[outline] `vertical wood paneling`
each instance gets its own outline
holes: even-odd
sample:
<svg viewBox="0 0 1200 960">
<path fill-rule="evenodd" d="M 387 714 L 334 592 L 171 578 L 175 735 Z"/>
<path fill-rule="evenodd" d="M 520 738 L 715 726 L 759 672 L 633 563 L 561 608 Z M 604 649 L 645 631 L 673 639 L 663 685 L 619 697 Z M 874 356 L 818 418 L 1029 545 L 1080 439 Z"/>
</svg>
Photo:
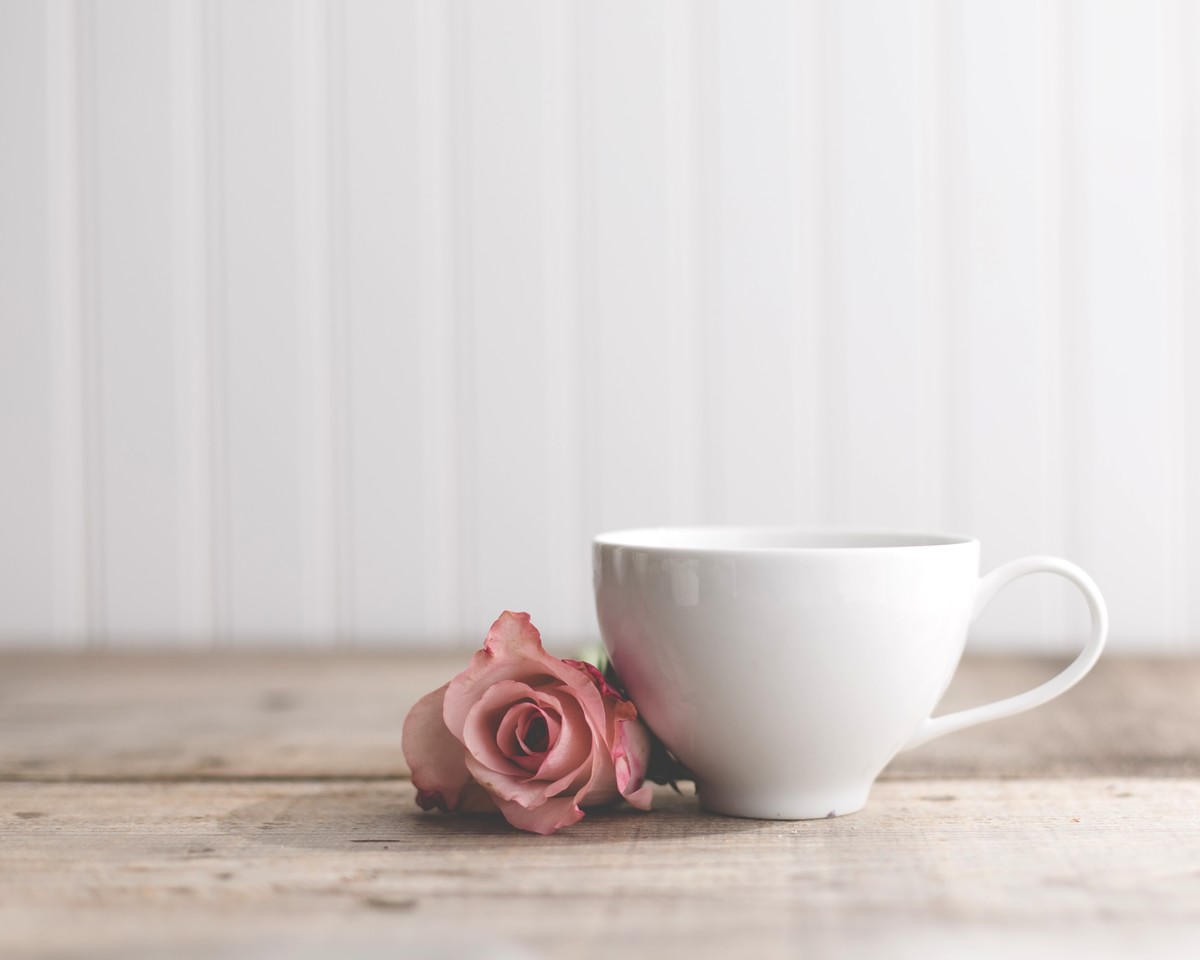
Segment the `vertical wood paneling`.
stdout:
<svg viewBox="0 0 1200 960">
<path fill-rule="evenodd" d="M 668 73 L 665 111 L 669 115 L 677 109 L 679 93 L 691 114 L 687 152 L 681 151 L 667 168 L 667 179 L 672 179 L 679 168 L 689 169 L 691 187 L 689 220 L 694 234 L 690 247 L 693 327 L 684 334 L 691 343 L 681 355 L 673 344 L 669 373 L 673 394 L 684 383 L 695 393 L 694 408 L 699 417 L 696 474 L 688 485 L 696 489 L 698 514 L 707 522 L 714 522 L 726 514 L 727 496 L 724 472 L 713 468 L 716 451 L 720 449 L 719 425 L 725 400 L 720 388 L 727 363 L 720 351 L 722 331 L 729 321 L 723 314 L 722 291 L 722 265 L 725 254 L 721 240 L 721 184 L 727 173 L 722 164 L 721 39 L 719 0 L 700 0 L 689 4 L 688 16 L 678 19 L 669 16 L 664 26 L 668 49 L 680 48 L 680 64 L 690 68 L 683 85 L 672 84 Z M 682 450 L 676 447 L 674 459 L 677 471 Z M 678 31 L 682 43 L 672 43 L 672 33 Z M 674 433 L 674 417 L 668 427 Z M 676 218 L 669 212 L 669 223 Z"/>
<path fill-rule="evenodd" d="M 1040 96 L 1038 116 L 1041 166 L 1038 181 L 1038 237 L 1040 310 L 1044 334 L 1040 367 L 1042 407 L 1040 411 L 1045 441 L 1042 458 L 1046 478 L 1042 491 L 1043 543 L 1050 554 L 1071 555 L 1072 501 L 1070 442 L 1075 411 L 1072 370 L 1066 345 L 1078 302 L 1077 244 L 1074 238 L 1078 219 L 1074 172 L 1079 155 L 1074 114 L 1072 108 L 1075 56 L 1072 29 L 1065 2 L 1038 5 L 1036 21 Z M 1081 623 L 1077 612 L 1072 619 L 1071 605 L 1078 602 L 1068 584 L 1045 583 L 1043 577 L 1020 586 L 1027 592 L 1040 590 L 1043 642 L 1078 649 Z M 1009 594 L 1018 595 L 1018 588 L 1010 588 Z"/>
<path fill-rule="evenodd" d="M 1082 210 L 1080 289 L 1085 292 L 1069 348 L 1076 353 L 1080 379 L 1074 385 L 1084 403 L 1075 438 L 1077 491 L 1068 491 L 1077 505 L 1074 549 L 1101 586 L 1121 585 L 1109 598 L 1113 622 L 1136 624 L 1143 635 L 1163 639 L 1170 633 L 1172 572 L 1167 565 L 1173 518 L 1170 482 L 1174 415 L 1169 402 L 1172 351 L 1178 347 L 1168 339 L 1164 168 L 1164 117 L 1161 90 L 1162 37 L 1159 9 L 1115 0 L 1074 5 L 1078 41 L 1078 80 L 1073 107 L 1078 120 L 1081 167 L 1076 173 Z M 1120 543 L 1137 552 L 1136 564 L 1111 545 Z"/>
<path fill-rule="evenodd" d="M 53 444 L 46 424 L 52 421 L 51 367 L 54 334 L 45 322 L 49 305 L 44 268 L 48 251 L 47 204 L 50 191 L 47 174 L 47 126 L 49 102 L 45 72 L 46 26 L 40 3 L 34 1 L 0 5 L 0 114 L 4 119 L 6 137 L 0 153 L 0 205 L 7 227 L 0 230 L 0 450 L 7 451 L 0 477 L 0 532 L 0 643 L 44 642 L 53 632 L 55 593 L 53 518 Z"/>
<path fill-rule="evenodd" d="M 959 318 L 963 315 L 962 250 L 963 165 L 964 117 L 961 89 L 962 5 L 943 0 L 923 0 L 917 11 L 918 109 L 917 125 L 919 158 L 917 278 L 918 284 L 918 336 L 919 386 L 914 398 L 918 446 L 915 452 L 925 474 L 923 494 L 925 505 L 934 505 L 926 522 L 950 529 L 960 529 L 954 521 L 960 510 L 959 461 L 958 448 L 951 440 L 955 426 L 954 413 L 960 409 L 963 386 L 956 363 L 950 362 L 961 353 Z"/>
<path fill-rule="evenodd" d="M 99 551 L 98 588 L 103 597 L 103 632 L 108 642 L 172 643 L 176 638 L 179 601 L 179 496 L 172 281 L 170 9 L 152 0 L 121 0 L 91 8 L 91 70 L 83 89 L 94 102 L 93 158 L 95 237 L 94 339 L 87 344 L 97 375 L 94 397 L 99 435 L 97 442 Z"/>
<path fill-rule="evenodd" d="M 1088 567 L 1109 595 L 1117 644 L 1195 644 L 1200 604 L 1190 587 L 1200 522 L 1190 491 L 1200 473 L 1200 393 L 1186 377 L 1200 361 L 1200 147 L 1200 17 L 1189 3 L 1077 2 L 579 0 L 575 2 L 180 0 L 55 0 L 0 8 L 0 366 L 0 441 L 10 453 L 0 481 L 0 637 L 6 642 L 474 642 L 501 607 L 527 607 L 560 650 L 592 630 L 586 538 L 600 528 L 660 522 L 810 522 L 957 527 L 983 539 L 985 566 L 1028 552 L 1064 553 Z M 1084 618 L 1066 587 L 1031 582 L 1006 593 L 979 626 L 978 640 L 1067 649 Z"/>
<path fill-rule="evenodd" d="M 982 539 L 984 568 L 1031 552 L 1061 553 L 1063 546 L 1054 517 L 1052 494 L 1060 480 L 1046 454 L 1059 438 L 1047 410 L 1054 357 L 1051 341 L 1059 320 L 1043 307 L 1047 293 L 1045 237 L 1053 232 L 1057 195 L 1047 195 L 1043 182 L 1046 135 L 1057 136 L 1057 125 L 1044 126 L 1044 113 L 1057 99 L 1060 76 L 1046 76 L 1039 64 L 1045 37 L 1038 24 L 1040 2 L 962 6 L 960 68 L 946 81 L 962 91 L 962 208 L 958 220 L 963 226 L 961 315 L 957 317 L 960 351 L 956 358 L 960 402 L 953 410 L 952 440 L 960 467 L 953 527 L 971 531 Z M 1041 612 L 1050 586 L 1040 577 L 994 603 L 975 631 L 981 639 L 992 640 L 1043 627 Z M 1062 642 L 1059 636 L 1037 638 Z"/>
<path fill-rule="evenodd" d="M 717 35 L 715 60 L 717 145 L 714 159 L 720 175 L 712 190 L 718 210 L 715 232 L 719 251 L 712 346 L 709 383 L 711 446 L 723 453 L 713 465 L 719 493 L 711 518 L 726 521 L 766 523 L 795 522 L 803 465 L 818 453 L 810 443 L 802 447 L 800 422 L 812 392 L 796 389 L 798 384 L 811 383 L 812 364 L 797 370 L 798 344 L 811 345 L 814 317 L 801 313 L 797 280 L 800 235 L 794 219 L 798 212 L 796 195 L 808 185 L 800 179 L 808 172 L 793 152 L 798 139 L 788 133 L 800 120 L 793 70 L 799 52 L 787 2 L 760 0 L 748 3 L 728 0 L 717 5 L 713 26 Z"/>
<path fill-rule="evenodd" d="M 1191 327 L 1197 322 L 1193 308 L 1196 258 L 1190 231 L 1195 205 L 1193 193 L 1199 176 L 1192 139 L 1196 119 L 1189 116 L 1194 77 L 1192 46 L 1200 37 L 1190 4 L 1174 2 L 1162 3 L 1159 38 L 1162 68 L 1160 73 L 1163 133 L 1162 150 L 1163 213 L 1165 238 L 1164 289 L 1165 334 L 1169 347 L 1166 374 L 1166 397 L 1169 438 L 1167 481 L 1170 519 L 1167 531 L 1166 564 L 1170 580 L 1166 586 L 1169 603 L 1166 641 L 1175 649 L 1183 649 L 1189 636 L 1192 572 L 1196 569 L 1189 556 L 1190 530 L 1195 521 L 1188 481 L 1188 462 L 1192 443 L 1190 426 L 1198 421 L 1189 417 Z"/>
<path fill-rule="evenodd" d="M 51 473 L 54 582 L 52 628 L 55 639 L 73 647 L 86 641 L 91 631 L 88 600 L 87 501 L 88 480 L 84 456 L 84 398 L 82 252 L 82 154 L 80 140 L 80 64 L 78 27 L 75 5 L 67 0 L 52 0 L 45 5 L 46 108 L 45 181 L 41 192 L 46 206 L 47 246 L 44 276 L 47 300 L 47 325 L 51 343 L 50 386 L 52 402 L 49 430 L 52 444 Z M 23 549 L 36 549 L 36 540 L 22 545 Z M 30 499 L 37 494 L 27 489 L 22 496 Z"/>
<path fill-rule="evenodd" d="M 354 485 L 353 421 L 351 407 L 352 386 L 355 376 L 349 297 L 349 198 L 350 172 L 347 148 L 348 112 L 347 69 L 346 0 L 328 0 L 328 20 L 326 33 L 315 38 L 325 46 L 328 112 L 325 138 L 315 145 L 326 154 L 329 221 L 327 243 L 329 298 L 328 358 L 330 430 L 329 474 L 333 540 L 331 566 L 336 641 L 345 644 L 352 641 L 357 630 L 354 609 L 358 567 L 353 549 L 352 530 L 355 510 Z"/>
<path fill-rule="evenodd" d="M 1086 514 L 1092 491 L 1084 471 L 1093 420 L 1093 394 L 1095 387 L 1089 355 L 1094 325 L 1088 321 L 1091 299 L 1086 288 L 1091 250 L 1089 235 L 1094 211 L 1089 209 L 1088 185 L 1083 174 L 1088 151 L 1088 118 L 1082 115 L 1082 106 L 1089 98 L 1085 70 L 1088 55 L 1085 22 L 1087 18 L 1081 4 L 1063 0 L 1063 47 L 1062 156 L 1061 213 L 1062 217 L 1061 308 L 1058 387 L 1062 417 L 1060 427 L 1063 446 L 1062 469 L 1064 548 L 1075 553 L 1080 549 Z"/>
<path fill-rule="evenodd" d="M 579 96 L 578 21 L 576 4 L 564 3 L 543 7 L 541 31 L 540 122 L 542 133 L 540 144 L 542 191 L 541 208 L 545 394 L 547 457 L 545 468 L 548 481 L 545 530 L 547 566 L 538 621 L 549 637 L 569 642 L 590 635 L 591 581 L 589 535 L 582 518 L 582 440 L 579 429 L 583 401 L 580 378 L 584 360 L 580 348 L 578 169 L 580 160 L 576 108 Z"/>
<path fill-rule="evenodd" d="M 709 352 L 704 322 L 713 305 L 707 297 L 703 270 L 713 251 L 711 215 L 716 203 L 706 202 L 705 193 L 716 169 L 711 150 L 714 131 L 713 104 L 704 104 L 715 82 L 713 33 L 715 26 L 714 3 L 697 4 L 687 0 L 666 0 L 663 7 L 663 77 L 664 116 L 661 134 L 662 160 L 666 169 L 664 201 L 665 336 L 668 347 L 662 372 L 669 385 L 665 414 L 670 428 L 666 442 L 667 480 L 671 494 L 671 506 L 677 521 L 692 522 L 706 516 L 711 504 L 711 474 L 703 468 L 709 436 L 708 406 Z M 597 80 L 594 61 L 591 65 L 592 91 Z M 593 525 L 588 535 L 599 531 Z"/>
<path fill-rule="evenodd" d="M 548 315 L 543 280 L 545 237 L 544 153 L 541 134 L 544 42 L 538 2 L 511 2 L 502 6 L 480 0 L 466 5 L 463 39 L 468 67 L 462 77 L 466 130 L 462 171 L 469 202 L 464 222 L 470 284 L 459 289 L 466 338 L 459 357 L 470 383 L 463 427 L 472 441 L 468 478 L 472 501 L 466 513 L 472 547 L 461 559 L 467 589 L 462 601 L 469 623 L 484 629 L 504 608 L 538 611 L 546 605 L 549 568 L 544 535 L 540 547 L 514 555 L 514 546 L 547 527 L 550 487 L 561 480 L 546 473 L 551 460 L 546 411 L 548 396 L 544 348 L 547 326 L 571 321 Z M 524 252 L 518 259 L 509 254 L 513 248 Z M 560 408 L 549 415 L 570 415 Z"/>
<path fill-rule="evenodd" d="M 212 451 L 213 437 L 210 342 L 207 247 L 210 223 L 206 217 L 206 166 L 205 25 L 202 0 L 173 0 L 170 6 L 170 85 L 171 271 L 173 360 L 176 411 L 175 428 L 179 501 L 176 520 L 179 571 L 177 616 L 180 642 L 200 646 L 212 644 L 216 626 L 214 585 Z"/>
<path fill-rule="evenodd" d="M 222 3 L 219 13 L 221 108 L 221 187 L 224 365 L 227 449 L 231 629 L 233 634 L 290 643 L 319 641 L 304 618 L 311 613 L 306 576 L 313 518 L 302 495 L 302 471 L 311 468 L 302 434 L 307 432 L 303 391 L 315 385 L 302 380 L 307 335 L 298 303 L 294 59 L 297 55 L 293 17 L 297 8 L 281 0 Z"/>
<path fill-rule="evenodd" d="M 795 461 L 794 517 L 801 524 L 826 525 L 832 474 L 826 451 L 827 364 L 823 351 L 830 319 L 824 271 L 828 205 L 827 198 L 824 141 L 827 119 L 827 17 L 823 0 L 786 4 L 786 29 L 792 39 L 790 84 L 794 93 L 789 101 L 785 143 L 793 182 L 790 194 L 790 227 L 795 237 L 795 260 L 789 265 L 796 313 L 793 329 L 790 379 L 793 386 L 792 402 L 795 409 L 794 433 L 791 439 Z"/>
<path fill-rule="evenodd" d="M 207 479 L 210 513 L 209 519 L 213 638 L 215 645 L 225 645 L 233 636 L 233 551 L 231 474 L 229 465 L 231 413 L 229 383 L 227 234 L 225 172 L 226 168 L 224 110 L 228 90 L 225 78 L 222 5 L 212 1 L 203 3 L 200 27 L 202 59 L 204 155 L 204 268 L 206 328 L 205 356 L 208 442 Z"/>
<path fill-rule="evenodd" d="M 1200 370 L 1200 67 L 1194 54 L 1200 46 L 1200 13 L 1195 4 L 1180 0 L 1174 22 L 1177 32 L 1165 31 L 1164 42 L 1174 45 L 1173 58 L 1178 65 L 1178 77 L 1181 83 L 1176 120 L 1181 126 L 1178 157 L 1181 199 L 1178 240 L 1180 329 L 1182 333 L 1180 361 L 1186 371 Z M 1200 386 L 1193 375 L 1181 381 L 1182 425 L 1184 433 L 1184 454 L 1176 486 L 1180 492 L 1182 555 L 1177 579 L 1185 585 L 1180 619 L 1184 642 L 1190 651 L 1200 646 L 1200 591 L 1193 588 L 1200 566 L 1200 506 L 1193 491 L 1200 485 Z"/>
<path fill-rule="evenodd" d="M 447 36 L 449 77 L 446 100 L 449 132 L 450 207 L 451 231 L 450 268 L 452 283 L 450 302 L 453 335 L 450 345 L 454 374 L 450 423 L 454 442 L 454 477 L 452 507 L 456 517 L 455 568 L 451 574 L 454 591 L 452 612 L 445 625 L 466 637 L 472 632 L 472 614 L 477 594 L 478 521 L 474 485 L 478 470 L 477 454 L 476 385 L 473 375 L 474 331 L 469 293 L 474 283 L 472 256 L 475 250 L 471 235 L 473 208 L 471 158 L 473 150 L 471 107 L 469 43 L 472 0 L 456 0 L 448 4 Z"/>
<path fill-rule="evenodd" d="M 447 432 L 443 385 L 424 381 L 423 338 L 451 327 L 448 317 L 425 306 L 432 290 L 446 287 L 436 265 L 437 239 L 423 231 L 445 221 L 445 207 L 422 219 L 421 203 L 437 202 L 445 195 L 427 177 L 446 161 L 444 142 L 435 125 L 445 111 L 440 104 L 421 112 L 422 99 L 443 95 L 448 77 L 444 60 L 446 37 L 420 20 L 438 14 L 429 4 L 382 5 L 353 0 L 345 8 L 345 42 L 352 55 L 345 60 L 348 207 L 346 264 L 349 346 L 353 376 L 349 385 L 353 512 L 350 531 L 353 570 L 352 621 L 355 635 L 368 642 L 399 635 L 419 643 L 439 633 L 428 598 L 441 572 L 425 560 L 441 538 L 453 535 L 452 531 L 436 531 L 432 542 L 427 538 L 423 506 L 443 516 L 427 498 L 427 477 L 436 474 L 440 485 L 453 482 L 427 454 L 422 420 L 432 420 Z M 386 91 L 387 111 L 379 110 L 374 91 Z M 444 16 L 434 25 L 444 29 Z"/>
<path fill-rule="evenodd" d="M 686 165 L 695 161 L 694 144 L 684 153 L 662 139 L 689 135 L 695 128 L 671 113 L 686 106 L 670 100 L 667 71 L 689 61 L 677 51 L 666 61 L 663 54 L 685 39 L 666 30 L 664 3 L 623 2 L 585 3 L 580 35 L 586 39 L 592 69 L 581 108 L 588 120 L 580 149 L 589 157 L 580 187 L 586 203 L 584 350 L 590 362 L 584 373 L 585 517 L 592 530 L 647 523 L 695 520 L 695 492 L 703 488 L 703 475 L 693 475 L 678 495 L 671 482 L 697 433 L 672 416 L 702 417 L 701 395 L 677 399 L 676 391 L 694 389 L 693 373 L 683 382 L 673 381 L 675 351 L 688 348 L 674 338 L 699 336 L 698 323 L 689 330 L 684 324 L 695 319 L 681 314 L 680 291 L 671 289 L 670 281 L 690 283 L 689 271 L 669 257 L 668 237 L 680 238 L 671 221 L 682 213 L 667 206 L 694 203 L 671 188 L 674 171 L 664 160 L 671 156 Z M 671 23 L 678 28 L 686 11 L 674 10 Z"/>
<path fill-rule="evenodd" d="M 297 433 L 299 466 L 297 475 L 302 537 L 303 632 L 313 643 L 346 638 L 346 604 L 339 572 L 341 534 L 338 507 L 349 464 L 339 442 L 344 404 L 342 317 L 335 311 L 332 295 L 333 254 L 332 237 L 333 218 L 330 138 L 333 120 L 331 84 L 331 65 L 334 37 L 331 31 L 331 0 L 309 0 L 292 6 L 294 37 L 292 115 L 295 232 L 295 289 L 298 422 L 305 427 Z"/>
<path fill-rule="evenodd" d="M 457 389 L 462 373 L 456 357 L 456 244 L 461 234 L 453 173 L 454 144 L 452 53 L 454 19 L 445 5 L 418 3 L 416 12 L 417 124 L 418 249 L 420 326 L 420 429 L 422 465 L 420 557 L 412 558 L 406 551 L 406 562 L 415 562 L 425 600 L 423 621 L 405 618 L 400 622 L 410 630 L 415 623 L 419 637 L 435 636 L 448 641 L 474 632 L 462 630 L 459 588 L 460 527 L 459 492 L 467 483 L 459 462 Z"/>
<path fill-rule="evenodd" d="M 929 434 L 941 428 L 929 419 L 926 352 L 934 347 L 937 331 L 925 313 L 919 276 L 921 249 L 920 209 L 922 104 L 919 97 L 920 3 L 833 3 L 830 15 L 834 122 L 829 130 L 834 224 L 830 241 L 834 246 L 830 283 L 836 286 L 834 323 L 837 329 L 830 358 L 832 463 L 839 482 L 831 501 L 833 521 L 858 525 L 925 526 L 938 524 L 941 465 Z"/>
<path fill-rule="evenodd" d="M 75 70 L 69 74 L 73 83 L 75 168 L 73 177 L 77 190 L 75 230 L 77 274 L 70 278 L 78 293 L 77 312 L 78 377 L 80 386 L 78 396 L 82 408 L 79 418 L 83 491 L 83 516 L 84 601 L 88 645 L 101 646 L 108 640 L 107 512 L 105 454 L 105 404 L 101 331 L 99 240 L 100 199 L 98 129 L 97 9 L 94 2 L 85 0 L 76 4 L 73 18 Z"/>
</svg>

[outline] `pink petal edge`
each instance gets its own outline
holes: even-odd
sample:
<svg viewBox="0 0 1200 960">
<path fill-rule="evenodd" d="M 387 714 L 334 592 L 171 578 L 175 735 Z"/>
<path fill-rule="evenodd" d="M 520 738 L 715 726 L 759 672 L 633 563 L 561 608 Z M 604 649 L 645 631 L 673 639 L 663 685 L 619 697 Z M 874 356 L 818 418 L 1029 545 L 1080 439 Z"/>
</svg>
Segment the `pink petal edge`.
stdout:
<svg viewBox="0 0 1200 960">
<path fill-rule="evenodd" d="M 620 794 L 632 805 L 643 810 L 650 810 L 652 802 L 653 785 L 644 782 L 650 751 L 649 733 L 643 724 L 634 717 L 617 721 L 613 754 L 613 759 L 617 784 Z"/>
<path fill-rule="evenodd" d="M 585 817 L 584 811 L 576 804 L 574 797 L 568 795 L 551 799 L 535 807 L 525 807 L 518 803 L 511 801 L 497 800 L 500 811 L 506 819 L 513 827 L 546 836 L 554 833 L 561 828 L 572 825 Z"/>
<path fill-rule="evenodd" d="M 488 687 L 505 680 L 533 683 L 540 677 L 559 681 L 574 690 L 585 712 L 595 722 L 603 711 L 603 700 L 598 690 L 585 674 L 546 652 L 542 646 L 540 634 L 530 621 L 529 614 L 504 611 L 489 630 L 483 649 L 475 653 L 466 669 L 450 681 L 443 708 L 443 719 L 453 735 L 462 740 L 467 716 Z"/>
<path fill-rule="evenodd" d="M 463 790 L 472 779 L 465 765 L 465 748 L 448 730 L 443 720 L 443 700 L 448 687 L 448 683 L 421 698 L 411 709 L 405 719 L 402 734 L 402 749 L 410 770 L 413 784 L 417 789 L 417 803 L 425 810 L 436 808 L 451 812 L 457 808 Z"/>
<path fill-rule="evenodd" d="M 580 671 L 589 678 L 604 697 L 611 700 L 622 702 L 626 701 L 625 697 L 607 681 L 599 669 L 591 663 L 570 659 L 563 659 L 564 663 Z"/>
</svg>

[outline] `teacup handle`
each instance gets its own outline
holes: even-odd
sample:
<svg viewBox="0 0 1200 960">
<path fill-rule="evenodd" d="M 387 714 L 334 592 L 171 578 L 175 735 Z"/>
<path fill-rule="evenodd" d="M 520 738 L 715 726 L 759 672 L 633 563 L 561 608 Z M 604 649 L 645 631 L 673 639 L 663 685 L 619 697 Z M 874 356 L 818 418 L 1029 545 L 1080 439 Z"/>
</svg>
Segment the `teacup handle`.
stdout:
<svg viewBox="0 0 1200 960">
<path fill-rule="evenodd" d="M 1105 642 L 1108 625 L 1107 610 L 1101 594 L 1093 581 L 1082 569 L 1062 559 L 1045 556 L 1033 556 L 1012 561 L 1000 566 L 979 581 L 971 617 L 972 623 L 1001 588 L 1021 577 L 1034 573 L 1045 572 L 1058 574 L 1075 584 L 1084 595 L 1091 615 L 1091 632 L 1088 640 L 1079 656 L 1060 673 L 1030 691 L 988 704 L 925 720 L 902 749 L 907 750 L 921 745 L 933 739 L 977 724 L 1010 716 L 1039 706 L 1067 691 L 1089 672 L 1099 658 Z"/>
</svg>

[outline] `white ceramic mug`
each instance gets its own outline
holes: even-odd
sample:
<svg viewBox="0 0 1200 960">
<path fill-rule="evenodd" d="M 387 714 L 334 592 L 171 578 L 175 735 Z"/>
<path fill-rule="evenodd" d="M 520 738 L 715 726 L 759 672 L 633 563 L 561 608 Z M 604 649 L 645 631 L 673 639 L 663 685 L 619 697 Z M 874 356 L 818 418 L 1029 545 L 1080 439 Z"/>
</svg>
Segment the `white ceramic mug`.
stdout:
<svg viewBox="0 0 1200 960">
<path fill-rule="evenodd" d="M 1107 611 L 1097 587 L 1081 569 L 1059 558 L 1031 557 L 1007 563 L 980 579 L 978 540 L 939 534 L 880 532 L 810 532 L 793 528 L 650 528 L 600 535 L 593 543 L 594 583 L 600 631 L 618 674 L 648 725 L 695 777 L 702 807 L 721 814 L 768 819 L 811 819 L 860 810 L 877 775 L 897 753 L 959 729 L 1037 707 L 1072 687 L 1098 661 L 1107 633 Z M 968 626 L 1003 585 L 1036 571 L 1056 573 L 1073 582 L 1085 596 L 1091 615 L 1091 634 L 1080 656 L 1060 674 L 1029 692 L 975 708 L 930 719 L 962 655 Z"/>
</svg>

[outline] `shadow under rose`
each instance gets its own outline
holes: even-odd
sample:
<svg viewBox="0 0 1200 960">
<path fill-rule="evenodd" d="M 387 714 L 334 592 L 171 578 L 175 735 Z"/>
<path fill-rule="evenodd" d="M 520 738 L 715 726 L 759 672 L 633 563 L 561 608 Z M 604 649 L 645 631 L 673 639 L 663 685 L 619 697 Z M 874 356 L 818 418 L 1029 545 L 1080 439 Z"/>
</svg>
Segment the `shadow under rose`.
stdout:
<svg viewBox="0 0 1200 960">
<path fill-rule="evenodd" d="M 512 828 L 500 815 L 454 814 L 421 811 L 415 804 L 410 784 L 372 782 L 352 785 L 339 784 L 302 792 L 281 789 L 278 795 L 236 808 L 220 820 L 221 829 L 255 842 L 312 850 L 391 850 L 434 845 L 441 851 L 478 850 L 483 846 L 505 846 L 517 842 L 580 846 L 634 842 L 643 845 L 693 838 L 780 830 L 780 822 L 736 819 L 702 812 L 689 784 L 680 795 L 667 788 L 656 788 L 653 811 L 640 811 L 623 804 L 589 810 L 583 820 L 546 838 Z"/>
</svg>

